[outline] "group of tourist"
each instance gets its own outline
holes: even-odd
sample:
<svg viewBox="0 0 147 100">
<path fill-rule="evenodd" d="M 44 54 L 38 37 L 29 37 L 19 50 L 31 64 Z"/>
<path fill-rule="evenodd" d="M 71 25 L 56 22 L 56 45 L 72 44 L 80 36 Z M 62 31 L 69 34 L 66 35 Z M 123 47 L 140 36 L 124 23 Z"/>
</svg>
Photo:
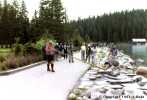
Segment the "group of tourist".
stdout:
<svg viewBox="0 0 147 100">
<path fill-rule="evenodd" d="M 96 61 L 97 49 L 98 44 L 87 44 L 83 43 L 81 47 L 81 60 L 87 62 L 91 64 L 96 65 Z M 116 59 L 118 51 L 115 45 L 111 45 L 113 46 L 109 47 L 110 51 L 109 49 L 108 61 L 104 64 L 106 64 L 110 66 L 113 64 L 116 65 L 118 65 L 118 63 L 116 63 L 115 59 Z M 101 45 L 98 46 L 103 47 Z"/>
<path fill-rule="evenodd" d="M 92 44 L 87 44 L 83 43 L 81 47 L 81 60 L 89 63 L 96 64 L 96 55 L 97 51 L 96 46 L 95 44 L 90 45 Z"/>
<path fill-rule="evenodd" d="M 55 45 L 52 44 L 54 43 L 49 42 L 43 47 L 42 52 L 43 50 L 44 60 L 47 60 L 48 64 L 47 65 L 47 71 L 50 71 L 55 72 L 54 67 L 54 60 L 58 61 L 58 58 L 62 56 L 66 61 L 68 58 L 69 63 L 73 63 L 74 62 L 73 55 L 73 47 L 72 43 L 64 44 L 66 43 L 58 43 Z M 83 43 L 81 47 L 81 60 L 85 62 L 87 62 L 93 65 L 96 65 L 96 61 L 97 49 L 97 45 L 95 44 L 89 44 Z M 109 66 L 112 65 L 112 61 L 114 60 L 117 55 L 117 51 L 116 46 L 115 48 L 114 46 L 110 48 L 108 63 L 107 61 L 105 64 L 109 64 Z"/>
<path fill-rule="evenodd" d="M 69 58 L 69 62 L 72 63 L 74 62 L 73 57 L 73 46 L 70 42 L 70 44 L 61 43 L 57 44 L 54 46 L 52 42 L 50 42 L 46 43 L 46 45 L 42 48 L 44 59 L 45 61 L 46 59 L 48 63 L 47 64 L 47 71 L 50 71 L 55 72 L 54 67 L 54 60 L 58 61 L 59 56 L 63 56 L 65 60 L 66 59 Z"/>
</svg>

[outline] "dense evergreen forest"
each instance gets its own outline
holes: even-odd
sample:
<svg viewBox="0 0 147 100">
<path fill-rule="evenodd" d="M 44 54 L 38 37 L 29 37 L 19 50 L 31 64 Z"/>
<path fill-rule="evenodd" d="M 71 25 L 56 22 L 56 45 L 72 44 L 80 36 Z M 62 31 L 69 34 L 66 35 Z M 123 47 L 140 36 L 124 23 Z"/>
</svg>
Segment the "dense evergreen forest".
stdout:
<svg viewBox="0 0 147 100">
<path fill-rule="evenodd" d="M 86 40 L 90 40 L 88 39 L 95 41 L 112 42 L 127 42 L 131 40 L 133 38 L 145 38 L 146 35 L 147 37 L 147 10 L 134 10 L 130 11 L 127 11 L 117 12 L 109 14 L 105 14 L 101 16 L 94 17 L 90 17 L 85 19 L 80 19 L 77 21 L 72 21 L 71 24 L 78 28 L 79 32 L 81 35 Z"/>
<path fill-rule="evenodd" d="M 29 20 L 28 13 L 28 12 L 24 1 L 16 0 L 12 0 L 12 3 L 8 3 L 7 0 L 3 0 L 3 2 L 0 2 L 0 44 L 12 44 L 16 42 L 16 38 L 19 38 L 20 42 L 20 43 L 24 44 L 30 41 L 35 41 L 39 38 L 44 35 L 50 35 L 54 37 L 57 41 L 63 41 L 67 42 L 68 41 L 79 42 L 83 41 L 90 42 L 88 41 L 113 42 L 127 42 L 131 40 L 133 38 L 144 38 L 147 34 L 147 10 L 138 10 L 126 11 L 118 12 L 107 14 L 100 16 L 91 17 L 83 19 L 80 19 L 76 21 L 67 21 L 67 15 L 65 9 L 63 8 L 61 0 L 41 0 L 40 2 L 39 11 L 35 11 L 34 15 L 31 20 L 30 18 Z"/>
<path fill-rule="evenodd" d="M 35 41 L 39 38 L 45 34 L 53 35 L 54 36 L 58 39 L 61 37 L 60 34 L 63 33 L 64 29 L 64 26 L 63 28 L 66 19 L 64 9 L 62 5 L 61 0 L 41 0 L 40 2 L 39 11 L 35 11 L 34 15 L 32 19 L 29 19 L 28 14 L 28 12 L 24 1 L 22 0 L 12 0 L 12 3 L 10 3 L 6 0 L 3 0 L 3 2 L 0 2 L 0 44 L 11 44 L 15 43 L 17 38 L 19 38 L 20 42 L 20 43 L 24 44 L 30 41 Z"/>
</svg>

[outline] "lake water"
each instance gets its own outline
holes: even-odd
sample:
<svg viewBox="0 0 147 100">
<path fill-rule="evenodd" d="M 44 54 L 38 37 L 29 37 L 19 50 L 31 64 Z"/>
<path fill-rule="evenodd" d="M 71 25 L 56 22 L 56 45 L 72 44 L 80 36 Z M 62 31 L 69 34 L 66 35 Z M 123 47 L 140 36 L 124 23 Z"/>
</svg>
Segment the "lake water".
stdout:
<svg viewBox="0 0 147 100">
<path fill-rule="evenodd" d="M 124 52 L 125 53 L 129 55 L 134 59 L 143 59 L 144 61 L 143 65 L 147 66 L 147 45 L 135 45 L 123 43 L 121 43 L 117 45 L 120 50 L 121 48 Z"/>
</svg>

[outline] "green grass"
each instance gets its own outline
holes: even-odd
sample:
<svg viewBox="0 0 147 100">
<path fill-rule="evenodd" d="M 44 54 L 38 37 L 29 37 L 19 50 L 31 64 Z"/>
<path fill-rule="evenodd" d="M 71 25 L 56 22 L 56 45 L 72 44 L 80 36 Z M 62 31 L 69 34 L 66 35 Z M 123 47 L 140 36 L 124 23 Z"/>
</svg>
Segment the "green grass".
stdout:
<svg viewBox="0 0 147 100">
<path fill-rule="evenodd" d="M 11 49 L 9 48 L 0 48 L 0 56 L 7 56 L 11 51 Z"/>
</svg>

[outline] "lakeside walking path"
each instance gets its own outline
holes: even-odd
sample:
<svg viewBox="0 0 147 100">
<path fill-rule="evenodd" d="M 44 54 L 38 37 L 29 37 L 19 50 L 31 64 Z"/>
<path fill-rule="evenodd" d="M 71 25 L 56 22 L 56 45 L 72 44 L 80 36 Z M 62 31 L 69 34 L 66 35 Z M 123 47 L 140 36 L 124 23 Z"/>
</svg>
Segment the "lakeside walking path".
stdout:
<svg viewBox="0 0 147 100">
<path fill-rule="evenodd" d="M 70 63 L 66 60 L 60 60 L 57 62 L 55 62 L 55 71 L 57 72 L 47 72 L 46 69 L 47 69 L 46 64 L 39 65 L 33 68 L 22 71 L 11 75 L 5 76 L 0 76 L 0 99 L 3 100 L 66 100 L 67 95 L 76 83 L 80 76 L 88 69 L 88 65 L 81 62 L 82 61 L 75 60 L 75 62 L 74 63 Z"/>
</svg>

